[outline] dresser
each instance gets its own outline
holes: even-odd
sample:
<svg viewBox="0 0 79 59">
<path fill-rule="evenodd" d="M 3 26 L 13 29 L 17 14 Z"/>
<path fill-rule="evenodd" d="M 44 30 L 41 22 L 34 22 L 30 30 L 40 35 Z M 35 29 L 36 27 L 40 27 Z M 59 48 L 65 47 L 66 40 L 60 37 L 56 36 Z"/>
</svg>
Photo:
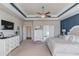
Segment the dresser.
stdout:
<svg viewBox="0 0 79 59">
<path fill-rule="evenodd" d="M 19 40 L 20 42 L 19 37 L 20 36 L 14 36 L 12 37 L 7 38 L 3 39 L 0 39 L 0 56 L 4 56 L 8 55 L 11 51 L 20 45 Z"/>
</svg>

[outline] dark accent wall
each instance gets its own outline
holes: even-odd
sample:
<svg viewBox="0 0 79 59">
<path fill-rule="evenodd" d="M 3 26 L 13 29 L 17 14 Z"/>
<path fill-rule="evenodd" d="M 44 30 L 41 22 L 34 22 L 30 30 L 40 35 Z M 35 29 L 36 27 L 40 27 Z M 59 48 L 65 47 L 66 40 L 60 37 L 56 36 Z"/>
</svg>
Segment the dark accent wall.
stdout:
<svg viewBox="0 0 79 59">
<path fill-rule="evenodd" d="M 76 15 L 75 15 L 66 19 L 62 20 L 61 23 L 61 35 L 62 33 L 62 29 L 66 29 L 66 35 L 68 31 L 69 33 L 69 31 L 73 26 L 78 25 L 79 25 L 79 14 L 78 14 Z"/>
</svg>

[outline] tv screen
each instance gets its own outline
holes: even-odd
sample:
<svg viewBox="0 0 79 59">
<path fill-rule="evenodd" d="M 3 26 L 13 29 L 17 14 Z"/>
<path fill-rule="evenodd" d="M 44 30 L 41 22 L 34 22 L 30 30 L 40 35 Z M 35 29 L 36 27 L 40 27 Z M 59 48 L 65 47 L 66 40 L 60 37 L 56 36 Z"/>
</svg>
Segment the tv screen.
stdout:
<svg viewBox="0 0 79 59">
<path fill-rule="evenodd" d="M 4 26 L 3 30 L 13 30 L 14 28 L 14 23 L 12 22 L 7 21 L 3 20 L 1 20 L 1 25 Z"/>
</svg>

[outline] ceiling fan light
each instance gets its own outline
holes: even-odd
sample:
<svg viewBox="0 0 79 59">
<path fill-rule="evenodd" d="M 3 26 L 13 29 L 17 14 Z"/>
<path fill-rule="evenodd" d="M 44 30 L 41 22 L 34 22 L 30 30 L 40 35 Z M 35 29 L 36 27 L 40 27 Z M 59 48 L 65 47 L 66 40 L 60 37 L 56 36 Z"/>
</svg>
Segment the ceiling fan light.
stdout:
<svg viewBox="0 0 79 59">
<path fill-rule="evenodd" d="M 40 17 L 44 18 L 47 16 L 43 15 Z"/>
</svg>

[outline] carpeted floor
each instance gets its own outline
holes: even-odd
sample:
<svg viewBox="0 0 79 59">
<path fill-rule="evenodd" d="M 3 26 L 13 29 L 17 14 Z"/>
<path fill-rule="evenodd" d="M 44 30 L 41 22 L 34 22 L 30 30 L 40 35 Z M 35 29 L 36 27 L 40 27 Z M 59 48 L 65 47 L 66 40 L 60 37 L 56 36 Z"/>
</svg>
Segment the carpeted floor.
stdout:
<svg viewBox="0 0 79 59">
<path fill-rule="evenodd" d="M 9 55 L 10 56 L 51 56 L 51 55 L 47 47 L 44 43 L 40 42 L 34 42 L 31 40 L 26 40 L 22 42 L 24 43 L 20 44 L 22 45 L 18 47 L 12 51 Z"/>
</svg>

